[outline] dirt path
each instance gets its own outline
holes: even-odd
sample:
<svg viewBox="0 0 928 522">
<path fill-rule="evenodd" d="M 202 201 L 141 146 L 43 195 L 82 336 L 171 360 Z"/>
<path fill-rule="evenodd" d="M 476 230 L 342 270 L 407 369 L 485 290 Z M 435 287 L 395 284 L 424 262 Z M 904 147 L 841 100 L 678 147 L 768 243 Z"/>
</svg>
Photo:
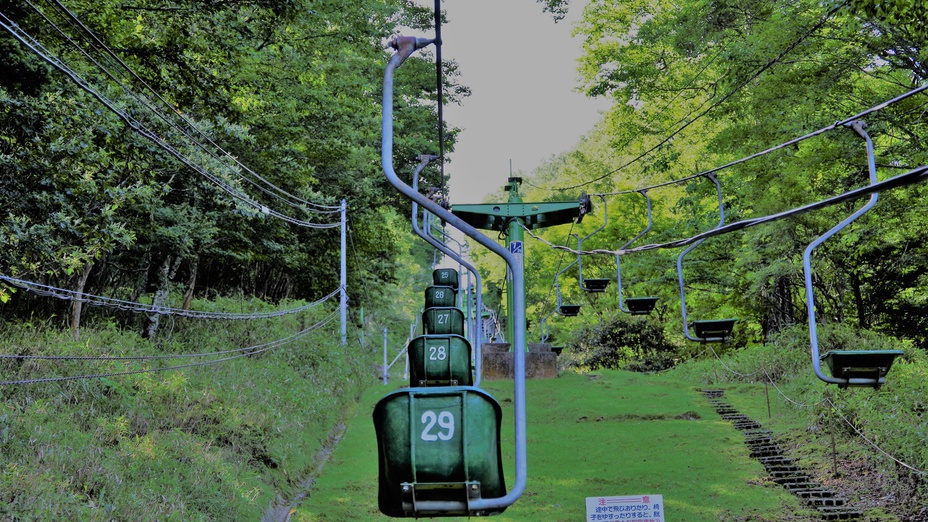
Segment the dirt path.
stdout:
<svg viewBox="0 0 928 522">
<path fill-rule="evenodd" d="M 278 495 L 277 501 L 267 509 L 262 517 L 261 522 L 288 522 L 298 505 L 309 497 L 312 487 L 315 483 L 317 477 L 322 471 L 325 465 L 329 460 L 335 448 L 344 435 L 346 428 L 345 422 L 339 422 L 330 431 L 327 441 L 314 457 L 314 464 L 311 472 L 296 488 L 295 494 L 287 500 Z"/>
</svg>

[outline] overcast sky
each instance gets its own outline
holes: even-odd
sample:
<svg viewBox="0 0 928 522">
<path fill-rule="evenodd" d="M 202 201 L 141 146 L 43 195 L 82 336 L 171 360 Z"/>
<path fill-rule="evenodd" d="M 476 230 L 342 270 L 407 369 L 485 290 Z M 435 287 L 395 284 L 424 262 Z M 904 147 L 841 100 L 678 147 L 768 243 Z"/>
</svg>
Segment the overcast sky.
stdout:
<svg viewBox="0 0 928 522">
<path fill-rule="evenodd" d="M 446 105 L 444 116 L 449 125 L 463 128 L 445 171 L 450 175 L 451 203 L 480 203 L 486 195 L 505 185 L 511 159 L 513 170 L 528 174 L 550 156 L 570 149 L 599 121 L 599 112 L 607 107 L 606 102 L 591 100 L 573 91 L 578 86 L 576 61 L 580 53 L 581 40 L 571 37 L 572 27 L 584 2 L 576 1 L 569 18 L 555 24 L 549 13 L 542 13 L 542 6 L 533 0 L 452 0 L 441 2 L 449 20 L 442 28 L 443 58 L 456 60 L 460 67 L 462 83 L 472 88 L 472 96 L 465 99 L 462 106 Z"/>
</svg>

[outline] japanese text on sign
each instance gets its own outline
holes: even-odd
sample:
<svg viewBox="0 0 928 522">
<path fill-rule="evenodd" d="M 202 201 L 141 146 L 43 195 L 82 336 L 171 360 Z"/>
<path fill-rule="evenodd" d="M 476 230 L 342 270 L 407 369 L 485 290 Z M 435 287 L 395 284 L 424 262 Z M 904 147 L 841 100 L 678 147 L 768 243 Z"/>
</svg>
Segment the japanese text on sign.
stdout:
<svg viewBox="0 0 928 522">
<path fill-rule="evenodd" d="M 586 497 L 586 522 L 612 521 L 659 522 L 664 522 L 663 495 L 640 495 L 632 496 Z"/>
</svg>

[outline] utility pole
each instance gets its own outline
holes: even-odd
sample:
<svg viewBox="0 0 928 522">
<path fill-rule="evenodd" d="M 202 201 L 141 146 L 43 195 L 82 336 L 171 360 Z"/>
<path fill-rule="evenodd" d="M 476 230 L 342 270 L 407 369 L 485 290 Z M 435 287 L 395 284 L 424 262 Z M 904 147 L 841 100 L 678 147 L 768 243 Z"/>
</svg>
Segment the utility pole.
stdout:
<svg viewBox="0 0 928 522">
<path fill-rule="evenodd" d="M 340 263 L 340 311 L 341 343 L 344 347 L 347 343 L 347 304 L 348 298 L 347 294 L 346 251 L 347 209 L 347 204 L 345 199 L 341 199 L 341 210 Z"/>
</svg>

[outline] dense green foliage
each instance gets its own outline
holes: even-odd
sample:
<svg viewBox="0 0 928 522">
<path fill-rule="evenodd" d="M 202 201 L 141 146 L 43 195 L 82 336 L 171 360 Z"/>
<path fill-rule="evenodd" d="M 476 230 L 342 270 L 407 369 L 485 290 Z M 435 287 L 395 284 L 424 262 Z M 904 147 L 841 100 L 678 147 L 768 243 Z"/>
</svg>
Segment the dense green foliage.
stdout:
<svg viewBox="0 0 928 522">
<path fill-rule="evenodd" d="M 920 57 L 927 38 L 883 18 L 868 18 L 866 9 L 812 2 L 674 2 L 598 0 L 587 4 L 575 33 L 585 42 L 580 68 L 583 89 L 591 96 L 606 96 L 615 101 L 600 123 L 573 149 L 532 173 L 525 200 L 572 199 L 582 191 L 591 193 L 628 191 L 687 177 L 832 125 L 903 93 L 927 78 Z M 818 322 L 857 325 L 911 341 L 919 348 L 926 346 L 924 287 L 928 254 L 924 233 L 924 185 L 882 193 L 876 208 L 816 250 L 812 260 Z M 740 317 L 732 347 L 768 339 L 784 328 L 807 321 L 800 255 L 807 244 L 863 204 L 852 201 L 709 240 L 686 257 L 684 275 L 689 319 Z M 867 184 L 865 143 L 853 130 L 841 127 L 715 173 L 723 188 L 726 222 L 765 216 L 814 202 Z M 924 93 L 869 114 L 864 119 L 875 146 L 879 180 L 927 163 Z M 714 227 L 719 218 L 713 183 L 701 178 L 648 191 L 654 206 L 654 229 L 633 246 L 677 240 Z M 625 296 L 656 295 L 662 297 L 654 318 L 678 338 L 682 329 L 675 259 L 680 249 L 649 250 L 624 256 L 622 265 Z M 584 243 L 584 250 L 616 250 L 645 227 L 644 199 L 632 192 L 608 196 L 609 227 Z M 535 322 L 553 307 L 552 276 L 572 258 L 570 254 L 530 245 L 527 257 L 530 317 Z M 564 302 L 587 304 L 577 320 L 548 319 L 556 342 L 567 342 L 567 330 L 602 320 L 603 314 L 618 307 L 612 289 L 607 298 L 585 295 L 578 287 L 576 266 L 560 276 Z M 603 223 L 600 209 L 576 226 L 544 230 L 541 235 L 553 244 L 576 246 L 568 232 L 584 236 Z M 584 277 L 615 277 L 615 264 L 610 254 L 584 257 Z M 548 2 L 550 8 L 565 8 L 567 2 Z"/>
<path fill-rule="evenodd" d="M 69 2 L 64 12 L 52 2 L 35 4 L 35 10 L 17 2 L 0 2 L 0 11 L 42 44 L 46 54 L 67 67 L 80 86 L 3 31 L 0 37 L 0 234 L 6 247 L 0 253 L 0 273 L 82 292 L 136 299 L 149 293 L 159 305 L 174 287 L 191 296 L 244 294 L 274 301 L 286 298 L 317 299 L 338 287 L 338 229 L 318 230 L 268 216 L 268 208 L 296 220 L 338 224 L 338 213 L 317 214 L 303 201 L 332 206 L 348 200 L 354 269 L 347 284 L 354 308 L 379 305 L 380 296 L 361 289 L 395 282 L 396 259 L 408 252 L 390 229 L 394 214 L 408 207 L 384 181 L 379 162 L 381 80 L 387 53 L 384 43 L 400 24 L 419 28 L 431 23 L 428 10 L 400 1 L 365 1 L 345 9 L 341 3 L 306 0 L 163 3 L 157 0 L 131 3 L 88 1 Z M 401 173 L 412 167 L 418 154 L 436 152 L 435 73 L 428 51 L 410 60 L 397 87 L 396 155 Z M 76 332 L 82 311 L 79 306 L 66 311 L 61 303 L 30 300 L 19 291 L 3 312 L 24 317 L 34 313 L 69 316 Z M 456 64 L 446 61 L 446 102 L 457 102 L 468 90 L 456 83 Z M 438 185 L 437 169 L 426 170 L 424 185 Z M 10 301 L 12 289 L 3 286 L 0 298 Z M 456 129 L 449 129 L 447 147 L 451 151 Z M 156 323 L 145 328 L 149 335 L 156 333 Z"/>
<path fill-rule="evenodd" d="M 580 370 L 601 369 L 622 369 L 636 371 L 658 371 L 673 367 L 677 346 L 666 339 L 666 333 L 661 326 L 653 322 L 632 318 L 622 314 L 613 314 L 593 324 L 572 331 L 570 350 L 564 353 L 559 362 L 563 367 Z"/>
</svg>

